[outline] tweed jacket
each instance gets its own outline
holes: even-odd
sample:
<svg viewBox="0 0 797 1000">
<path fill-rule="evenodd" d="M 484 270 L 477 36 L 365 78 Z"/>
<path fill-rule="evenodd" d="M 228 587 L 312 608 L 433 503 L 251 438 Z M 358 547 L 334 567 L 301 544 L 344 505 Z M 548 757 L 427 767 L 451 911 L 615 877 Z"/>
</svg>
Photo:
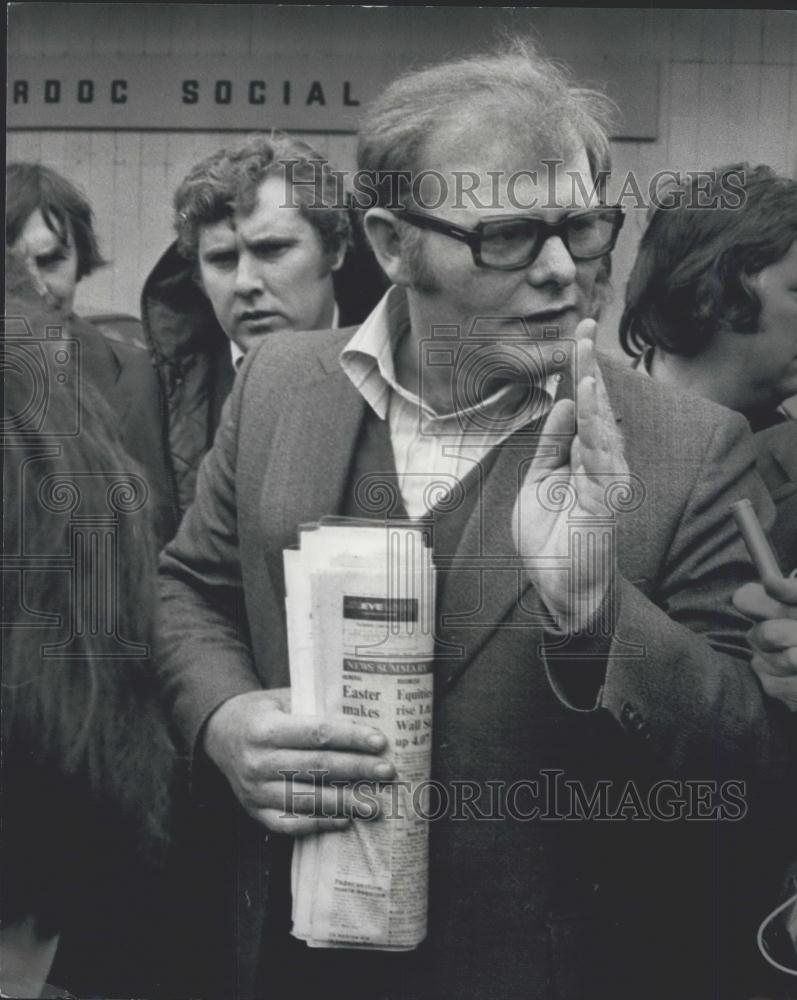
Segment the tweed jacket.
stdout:
<svg viewBox="0 0 797 1000">
<path fill-rule="evenodd" d="M 528 585 L 520 586 L 517 572 L 465 569 L 467 560 L 489 551 L 513 559 L 510 523 L 519 477 L 514 458 L 502 449 L 493 479 L 466 524 L 448 581 L 437 605 L 448 639 L 462 647 L 462 657 L 451 676 L 441 670 L 443 698 L 451 702 L 451 732 L 434 734 L 447 745 L 483 738 L 495 745 L 505 733 L 468 733 L 472 699 L 462 713 L 456 699 L 472 697 L 467 686 L 508 656 L 524 656 L 542 680 L 529 704 L 529 726 L 545 733 L 555 753 L 589 759 L 603 733 L 612 745 L 612 766 L 643 758 L 658 774 L 683 775 L 748 768 L 779 753 L 780 706 L 768 704 L 747 662 L 746 621 L 733 610 L 731 594 L 754 573 L 727 507 L 736 499 L 750 497 L 767 527 L 773 521 L 772 503 L 756 471 L 752 438 L 744 418 L 707 401 L 679 395 L 605 357 L 600 361 L 613 411 L 623 434 L 636 497 L 617 517 L 617 614 L 609 645 L 581 636 L 572 647 L 539 653 L 540 631 Z M 156 658 L 172 714 L 186 745 L 201 762 L 201 730 L 214 709 L 236 694 L 288 685 L 282 550 L 296 541 L 298 525 L 337 512 L 366 406 L 339 366 L 339 355 L 352 329 L 270 337 L 246 359 L 224 411 L 216 441 L 200 469 L 196 500 L 161 559 L 161 618 Z M 236 995 L 252 995 L 268 881 L 264 830 L 249 831 L 261 854 L 254 862 L 242 847 L 241 831 L 256 826 L 239 811 Z M 585 997 L 572 972 L 581 945 L 577 942 L 536 979 L 517 984 L 517 997 Z M 572 697 L 567 678 L 572 661 L 590 654 L 603 662 L 590 702 Z M 488 996 L 478 976 L 494 974 L 494 960 L 487 954 L 455 995 Z M 563 932 L 548 911 L 527 917 L 547 925 L 560 952 Z M 449 776 L 456 768 L 443 754 L 441 765 Z M 556 749 L 559 730 L 569 742 Z M 478 605 L 478 616 L 462 613 Z"/>
</svg>

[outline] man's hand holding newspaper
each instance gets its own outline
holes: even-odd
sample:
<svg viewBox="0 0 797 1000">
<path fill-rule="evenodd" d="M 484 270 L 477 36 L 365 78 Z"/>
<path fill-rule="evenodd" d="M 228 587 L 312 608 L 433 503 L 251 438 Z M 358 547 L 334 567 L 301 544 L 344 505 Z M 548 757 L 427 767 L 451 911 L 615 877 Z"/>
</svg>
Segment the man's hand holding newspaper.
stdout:
<svg viewBox="0 0 797 1000">
<path fill-rule="evenodd" d="M 272 831 L 299 836 L 347 827 L 352 816 L 374 817 L 377 801 L 355 801 L 349 788 L 329 786 L 328 782 L 390 781 L 395 775 L 395 766 L 382 755 L 388 744 L 383 734 L 376 728 L 357 721 L 329 715 L 290 715 L 290 689 L 284 689 L 245 693 L 229 699 L 211 715 L 205 731 L 205 751 L 224 774 L 245 810 Z"/>
<path fill-rule="evenodd" d="M 428 879 L 428 824 L 422 791 L 431 774 L 435 579 L 428 532 L 415 526 L 331 520 L 302 528 L 299 547 L 285 551 L 286 599 L 291 688 L 248 692 L 227 700 L 209 717 L 203 747 L 230 784 L 247 813 L 273 831 L 303 838 L 294 846 L 292 869 L 293 934 L 312 947 L 352 947 L 403 951 L 416 947 L 426 934 Z M 361 825 L 350 820 L 382 817 L 379 823 Z"/>
</svg>

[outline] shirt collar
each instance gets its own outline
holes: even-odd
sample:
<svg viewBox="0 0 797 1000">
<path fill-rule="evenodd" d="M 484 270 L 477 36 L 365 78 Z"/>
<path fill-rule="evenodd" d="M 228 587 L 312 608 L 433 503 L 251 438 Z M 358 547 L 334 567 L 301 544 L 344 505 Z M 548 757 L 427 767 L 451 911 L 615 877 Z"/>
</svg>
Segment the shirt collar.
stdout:
<svg viewBox="0 0 797 1000">
<path fill-rule="evenodd" d="M 405 390 L 396 382 L 394 359 L 394 350 L 400 339 L 409 329 L 409 313 L 405 293 L 397 286 L 392 286 L 344 347 L 340 356 L 341 367 L 354 386 L 381 420 L 386 418 L 391 390 L 404 394 Z"/>
<path fill-rule="evenodd" d="M 341 367 L 354 386 L 380 419 L 387 419 L 391 392 L 395 392 L 405 400 L 417 406 L 424 414 L 431 426 L 446 426 L 461 419 L 515 404 L 519 395 L 526 396 L 526 387 L 505 385 L 485 400 L 450 414 L 438 414 L 415 394 L 400 385 L 395 375 L 394 352 L 401 338 L 409 332 L 410 321 L 406 293 L 398 286 L 392 286 L 342 350 L 340 357 Z M 548 398 L 548 409 L 556 398 L 560 380 L 552 374 L 547 380 L 543 391 Z"/>
</svg>

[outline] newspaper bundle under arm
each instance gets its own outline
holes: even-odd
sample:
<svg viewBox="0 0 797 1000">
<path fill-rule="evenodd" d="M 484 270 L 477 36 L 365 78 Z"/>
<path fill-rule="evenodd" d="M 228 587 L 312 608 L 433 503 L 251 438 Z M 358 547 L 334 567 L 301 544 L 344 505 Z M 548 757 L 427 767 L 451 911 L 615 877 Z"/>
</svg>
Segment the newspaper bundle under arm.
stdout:
<svg viewBox="0 0 797 1000">
<path fill-rule="evenodd" d="M 394 762 L 398 781 L 384 786 L 360 783 L 354 793 L 381 801 L 382 817 L 376 821 L 354 820 L 347 829 L 305 837 L 295 841 L 292 867 L 293 935 L 312 946 L 412 950 L 426 935 L 428 880 L 428 826 L 421 800 L 431 767 L 433 634 L 435 584 L 428 527 L 380 522 L 361 522 L 334 518 L 301 528 L 299 548 L 285 551 L 286 608 L 290 665 L 292 711 L 301 715 L 344 715 L 380 729 L 389 741 L 386 756 Z"/>
</svg>

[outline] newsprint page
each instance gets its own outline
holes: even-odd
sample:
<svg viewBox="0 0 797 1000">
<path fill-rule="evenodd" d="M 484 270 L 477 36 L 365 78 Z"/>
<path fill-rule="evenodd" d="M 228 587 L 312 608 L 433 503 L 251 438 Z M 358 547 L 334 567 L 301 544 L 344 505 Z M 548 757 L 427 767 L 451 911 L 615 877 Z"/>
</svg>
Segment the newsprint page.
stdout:
<svg viewBox="0 0 797 1000">
<path fill-rule="evenodd" d="M 793 9 L 57 2 L 7 2 L 6 242 L 3 335 L 2 749 L 0 755 L 0 997 L 151 1000 L 797 1000 L 797 14 Z"/>
</svg>

